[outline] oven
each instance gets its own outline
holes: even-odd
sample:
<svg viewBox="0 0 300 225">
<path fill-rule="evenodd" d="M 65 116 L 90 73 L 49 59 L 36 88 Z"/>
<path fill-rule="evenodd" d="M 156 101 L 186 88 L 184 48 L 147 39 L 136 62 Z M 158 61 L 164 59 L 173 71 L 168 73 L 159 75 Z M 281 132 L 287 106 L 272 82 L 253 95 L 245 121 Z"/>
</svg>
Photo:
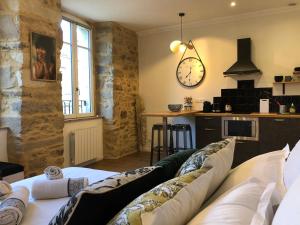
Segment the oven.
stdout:
<svg viewBox="0 0 300 225">
<path fill-rule="evenodd" d="M 222 117 L 222 138 L 225 138 L 234 137 L 238 140 L 255 141 L 259 141 L 259 120 L 258 118 L 246 117 Z"/>
</svg>

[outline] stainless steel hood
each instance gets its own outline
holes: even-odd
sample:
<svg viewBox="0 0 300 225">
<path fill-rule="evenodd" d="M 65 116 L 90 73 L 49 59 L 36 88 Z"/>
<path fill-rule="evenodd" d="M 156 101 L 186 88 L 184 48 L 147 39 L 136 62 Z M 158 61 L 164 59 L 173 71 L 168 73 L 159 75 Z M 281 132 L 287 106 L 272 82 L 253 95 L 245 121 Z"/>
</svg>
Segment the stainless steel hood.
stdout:
<svg viewBox="0 0 300 225">
<path fill-rule="evenodd" d="M 253 74 L 260 74 L 261 72 L 255 65 L 252 61 L 251 58 L 251 39 L 249 38 L 246 38 L 242 39 L 238 39 L 237 42 L 237 62 L 226 71 L 222 74 L 227 75 L 234 75 Z"/>
</svg>

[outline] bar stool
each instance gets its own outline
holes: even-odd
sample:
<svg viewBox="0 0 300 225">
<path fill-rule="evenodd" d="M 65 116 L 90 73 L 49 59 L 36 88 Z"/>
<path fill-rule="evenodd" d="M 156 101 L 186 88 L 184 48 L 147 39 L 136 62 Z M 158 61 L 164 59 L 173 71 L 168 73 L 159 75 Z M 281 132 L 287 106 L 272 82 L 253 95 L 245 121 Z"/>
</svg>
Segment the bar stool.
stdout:
<svg viewBox="0 0 300 225">
<path fill-rule="evenodd" d="M 191 126 L 188 124 L 174 124 L 176 125 L 172 125 L 172 131 L 175 131 L 176 143 L 174 150 L 174 152 L 177 152 L 181 150 L 186 150 L 187 148 L 187 130 L 189 133 L 189 139 L 190 149 L 193 149 L 193 145 L 192 134 Z M 183 148 L 179 146 L 179 136 L 182 131 L 183 135 Z"/>
<path fill-rule="evenodd" d="M 163 132 L 163 125 L 161 124 L 154 124 L 152 127 L 151 147 L 151 152 L 150 163 L 151 167 L 153 163 L 153 158 L 154 152 L 157 152 L 157 161 L 161 160 L 160 159 L 160 155 L 161 151 L 163 148 L 163 146 L 161 142 L 161 132 Z M 168 130 L 170 134 L 169 139 L 168 151 L 166 154 L 168 155 L 173 149 L 173 140 L 172 129 L 172 125 L 168 124 L 167 127 L 167 132 Z M 157 132 L 157 145 L 155 146 L 154 147 L 155 132 Z"/>
</svg>

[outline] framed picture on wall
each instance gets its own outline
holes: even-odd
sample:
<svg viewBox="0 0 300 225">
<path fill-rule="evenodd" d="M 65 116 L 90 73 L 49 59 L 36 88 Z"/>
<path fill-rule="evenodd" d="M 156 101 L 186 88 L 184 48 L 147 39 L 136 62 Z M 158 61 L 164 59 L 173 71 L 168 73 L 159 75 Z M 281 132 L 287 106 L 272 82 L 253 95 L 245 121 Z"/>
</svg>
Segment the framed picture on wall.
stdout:
<svg viewBox="0 0 300 225">
<path fill-rule="evenodd" d="M 56 81 L 57 77 L 56 70 L 56 40 L 55 38 L 40 34 L 33 32 L 31 32 L 31 38 L 30 36 L 31 42 L 31 79 L 37 81 Z"/>
</svg>

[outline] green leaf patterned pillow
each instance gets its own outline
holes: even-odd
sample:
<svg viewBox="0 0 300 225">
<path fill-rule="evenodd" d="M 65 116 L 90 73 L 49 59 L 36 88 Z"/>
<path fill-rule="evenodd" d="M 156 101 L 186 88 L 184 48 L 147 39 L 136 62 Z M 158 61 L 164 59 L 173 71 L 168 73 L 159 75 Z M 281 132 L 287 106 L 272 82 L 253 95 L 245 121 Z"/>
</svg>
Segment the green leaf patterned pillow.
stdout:
<svg viewBox="0 0 300 225">
<path fill-rule="evenodd" d="M 198 211 L 206 195 L 207 191 L 213 172 L 210 168 L 202 168 L 175 178 L 159 185 L 148 192 L 138 197 L 114 217 L 107 225 L 141 225 L 145 224 L 150 225 L 163 225 L 170 224 L 175 225 L 186 224 Z"/>
<path fill-rule="evenodd" d="M 176 175 L 177 176 L 179 176 L 201 168 L 205 160 L 208 156 L 213 154 L 217 152 L 227 146 L 230 142 L 229 138 L 225 140 L 219 142 L 213 143 L 212 143 L 201 149 L 197 151 L 188 158 L 182 165 L 178 171 Z"/>
</svg>

